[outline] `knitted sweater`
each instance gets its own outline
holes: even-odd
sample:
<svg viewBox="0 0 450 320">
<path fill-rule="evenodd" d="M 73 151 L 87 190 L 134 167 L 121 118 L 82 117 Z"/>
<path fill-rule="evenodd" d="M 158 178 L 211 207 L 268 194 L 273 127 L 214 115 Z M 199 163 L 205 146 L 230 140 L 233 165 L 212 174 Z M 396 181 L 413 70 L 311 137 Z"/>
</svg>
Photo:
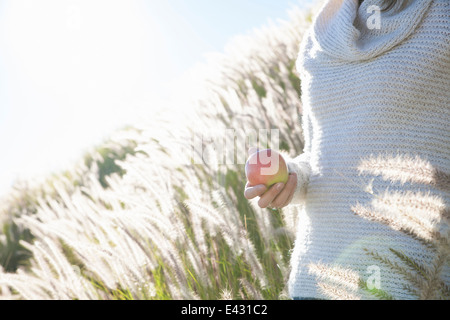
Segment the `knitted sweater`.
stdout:
<svg viewBox="0 0 450 320">
<path fill-rule="evenodd" d="M 402 265 L 388 248 L 393 248 L 424 264 L 430 263 L 433 256 L 416 240 L 384 224 L 356 215 L 352 209 L 358 205 L 372 208 L 381 195 L 403 193 L 418 197 L 422 196 L 448 207 L 450 200 L 448 192 L 424 183 L 391 181 L 381 175 L 364 173 L 359 170 L 364 161 L 394 157 L 413 158 L 430 166 L 450 173 L 450 4 L 447 0 L 430 0 L 412 1 L 402 10 L 381 12 L 381 28 L 371 28 L 374 11 L 367 10 L 373 5 L 381 6 L 382 0 L 365 0 L 360 7 L 357 0 L 329 0 L 322 7 L 302 41 L 297 67 L 302 81 L 303 125 L 305 144 L 304 154 L 288 160 L 289 170 L 298 173 L 298 184 L 292 204 L 300 206 L 296 239 L 291 258 L 291 273 L 288 285 L 291 298 L 325 298 L 319 287 L 321 280 L 314 271 L 318 264 L 336 266 L 359 274 L 362 279 L 371 279 L 383 290 L 397 299 L 414 299 L 413 295 L 404 289 L 405 279 L 369 255 L 365 249 L 374 251 Z M 445 268 L 444 278 L 449 280 L 449 273 Z"/>
</svg>

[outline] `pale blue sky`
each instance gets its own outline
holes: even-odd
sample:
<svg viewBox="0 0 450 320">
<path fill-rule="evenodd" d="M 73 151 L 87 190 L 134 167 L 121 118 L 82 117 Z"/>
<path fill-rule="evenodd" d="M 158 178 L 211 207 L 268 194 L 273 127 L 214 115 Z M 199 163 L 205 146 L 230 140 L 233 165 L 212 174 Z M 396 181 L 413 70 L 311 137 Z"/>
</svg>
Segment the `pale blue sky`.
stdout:
<svg viewBox="0 0 450 320">
<path fill-rule="evenodd" d="M 0 8 L 0 195 L 4 193 L 15 179 L 47 174 L 68 168 L 88 148 L 98 144 L 116 128 L 134 121 L 149 113 L 164 91 L 165 84 L 177 77 L 197 62 L 202 62 L 204 52 L 222 51 L 229 37 L 250 31 L 267 23 L 268 19 L 286 19 L 288 9 L 295 5 L 301 5 L 311 0 L 92 0 L 1 0 Z"/>
</svg>

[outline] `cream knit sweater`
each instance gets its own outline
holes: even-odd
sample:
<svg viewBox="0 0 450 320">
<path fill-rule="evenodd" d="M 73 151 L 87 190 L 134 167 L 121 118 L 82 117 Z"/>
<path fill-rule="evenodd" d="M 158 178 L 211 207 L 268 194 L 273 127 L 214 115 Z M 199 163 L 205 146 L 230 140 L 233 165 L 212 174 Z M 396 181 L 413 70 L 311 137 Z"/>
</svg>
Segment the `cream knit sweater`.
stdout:
<svg viewBox="0 0 450 320">
<path fill-rule="evenodd" d="M 380 280 L 380 288 L 400 300 L 413 298 L 404 288 L 405 280 L 365 253 L 364 247 L 399 262 L 388 249 L 394 248 L 424 263 L 430 262 L 431 256 L 417 241 L 380 223 L 369 221 L 354 214 L 351 208 L 356 205 L 371 206 L 377 195 L 402 192 L 434 196 L 436 201 L 448 206 L 450 202 L 449 194 L 425 184 L 392 182 L 379 175 L 362 174 L 358 169 L 362 162 L 370 158 L 397 156 L 418 158 L 435 168 L 450 172 L 450 0 L 413 0 L 404 10 L 381 12 L 381 28 L 369 29 L 373 12 L 368 10 L 371 5 L 381 5 L 382 0 L 365 0 L 359 8 L 358 0 L 329 0 L 324 5 L 303 40 L 297 65 L 302 81 L 303 123 L 305 143 L 304 153 L 294 159 L 289 159 L 289 169 L 298 174 L 298 186 L 292 204 L 301 206 L 295 245 L 292 255 L 289 287 L 290 297 L 311 298 L 324 297 L 319 289 L 317 276 L 313 271 L 316 264 L 340 266 L 356 272 L 364 279 Z M 445 278 L 450 274 L 445 270 Z"/>
</svg>

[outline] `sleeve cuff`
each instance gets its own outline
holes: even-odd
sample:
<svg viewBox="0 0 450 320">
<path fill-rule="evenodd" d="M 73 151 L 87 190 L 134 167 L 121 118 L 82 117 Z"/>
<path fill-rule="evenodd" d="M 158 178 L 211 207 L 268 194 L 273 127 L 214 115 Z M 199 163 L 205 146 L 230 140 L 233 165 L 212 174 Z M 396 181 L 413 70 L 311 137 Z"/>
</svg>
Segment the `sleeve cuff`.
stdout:
<svg viewBox="0 0 450 320">
<path fill-rule="evenodd" d="M 283 155 L 285 157 L 289 172 L 290 173 L 296 173 L 297 177 L 297 186 L 295 191 L 294 196 L 290 204 L 293 205 L 303 204 L 306 198 L 306 193 L 309 182 L 309 178 L 311 173 L 311 170 L 307 155 L 303 154 L 293 159 L 287 156 Z"/>
</svg>

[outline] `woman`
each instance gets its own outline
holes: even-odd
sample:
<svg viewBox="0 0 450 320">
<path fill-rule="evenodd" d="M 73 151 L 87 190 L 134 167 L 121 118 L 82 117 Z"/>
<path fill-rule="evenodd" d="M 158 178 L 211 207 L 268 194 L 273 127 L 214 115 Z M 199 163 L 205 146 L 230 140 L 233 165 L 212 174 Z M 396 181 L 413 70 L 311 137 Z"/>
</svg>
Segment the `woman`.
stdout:
<svg viewBox="0 0 450 320">
<path fill-rule="evenodd" d="M 353 208 L 357 205 L 370 205 L 374 195 L 386 192 L 429 192 L 443 201 L 448 206 L 450 195 L 434 188 L 387 181 L 380 176 L 370 176 L 372 193 L 362 187 L 370 181 L 357 170 L 364 160 L 385 156 L 418 158 L 443 171 L 450 172 L 450 5 L 448 0 L 327 0 L 303 40 L 297 65 L 302 81 L 303 125 L 305 144 L 304 153 L 294 159 L 289 159 L 290 178 L 286 184 L 277 184 L 268 190 L 263 186 L 246 186 L 245 195 L 248 199 L 259 197 L 259 207 L 282 208 L 288 205 L 302 204 L 294 250 L 291 257 L 290 296 L 295 299 L 323 298 L 319 286 L 319 280 L 310 268 L 317 264 L 341 266 L 356 272 L 364 278 L 371 277 L 371 270 L 377 270 L 378 288 L 398 299 L 414 298 L 404 288 L 405 280 L 365 254 L 364 248 L 375 249 L 382 255 L 393 256 L 389 249 L 394 248 L 417 260 L 426 263 L 430 259 L 417 241 L 386 226 L 355 215 Z"/>
</svg>

